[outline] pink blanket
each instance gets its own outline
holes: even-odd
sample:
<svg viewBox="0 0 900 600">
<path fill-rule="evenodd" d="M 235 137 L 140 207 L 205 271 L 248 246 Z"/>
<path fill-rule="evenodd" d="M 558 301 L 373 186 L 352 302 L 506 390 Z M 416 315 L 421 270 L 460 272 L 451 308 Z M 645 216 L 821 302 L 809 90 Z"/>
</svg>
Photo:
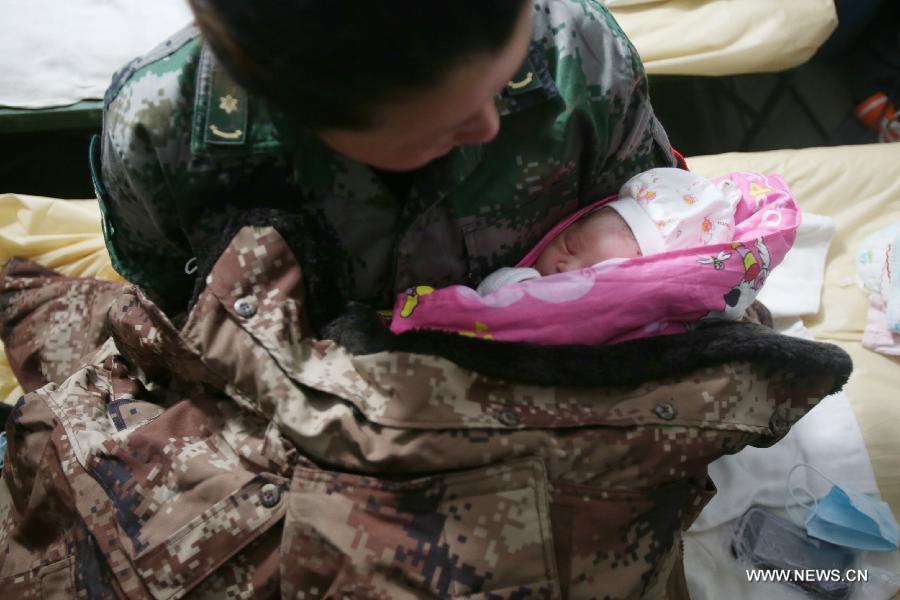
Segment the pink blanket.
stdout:
<svg viewBox="0 0 900 600">
<path fill-rule="evenodd" d="M 735 212 L 735 234 L 732 242 L 686 249 L 629 259 L 613 259 L 582 270 L 556 274 L 514 284 L 483 296 L 465 285 L 436 289 L 421 285 L 399 294 L 393 310 L 391 329 L 395 334 L 414 329 L 438 329 L 488 339 L 549 344 L 609 344 L 631 339 L 683 332 L 699 322 L 711 319 L 738 320 L 756 297 L 770 271 L 780 263 L 792 245 L 802 215 L 788 186 L 780 176 L 751 173 L 732 173 L 714 180 L 732 179 L 740 188 L 743 196 Z M 585 213 L 614 199 L 615 195 L 585 207 L 552 229 L 516 266 L 532 266 L 539 253 L 562 230 Z"/>
</svg>

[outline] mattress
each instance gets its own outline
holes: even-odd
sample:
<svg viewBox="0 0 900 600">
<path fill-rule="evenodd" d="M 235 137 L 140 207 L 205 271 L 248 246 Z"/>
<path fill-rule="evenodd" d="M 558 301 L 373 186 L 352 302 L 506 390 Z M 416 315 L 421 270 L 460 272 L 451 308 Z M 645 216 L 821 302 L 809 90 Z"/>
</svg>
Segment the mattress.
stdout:
<svg viewBox="0 0 900 600">
<path fill-rule="evenodd" d="M 863 348 L 861 341 L 868 310 L 867 298 L 856 284 L 854 257 L 861 242 L 867 235 L 889 224 L 900 222 L 900 179 L 896 176 L 900 164 L 900 144 L 869 145 L 770 151 L 757 153 L 735 153 L 689 158 L 688 166 L 702 175 L 710 176 L 736 169 L 781 173 L 791 187 L 800 206 L 806 211 L 834 218 L 837 230 L 827 258 L 821 306 L 818 314 L 805 318 L 804 323 L 817 339 L 837 344 L 850 354 L 854 362 L 854 371 L 845 390 L 860 426 L 882 496 L 890 505 L 895 514 L 900 514 L 900 391 L 900 361 Z"/>
</svg>

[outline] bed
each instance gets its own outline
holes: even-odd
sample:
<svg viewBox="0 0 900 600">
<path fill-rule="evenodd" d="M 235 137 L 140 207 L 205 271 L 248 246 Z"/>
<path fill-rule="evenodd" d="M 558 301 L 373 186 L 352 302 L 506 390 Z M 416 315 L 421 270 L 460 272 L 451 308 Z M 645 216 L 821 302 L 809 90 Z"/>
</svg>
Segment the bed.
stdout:
<svg viewBox="0 0 900 600">
<path fill-rule="evenodd" d="M 867 299 L 855 284 L 854 256 L 862 240 L 870 233 L 889 224 L 900 222 L 900 180 L 896 176 L 900 155 L 900 145 L 887 144 L 789 150 L 698 157 L 689 160 L 689 167 L 701 174 L 710 175 L 736 168 L 783 173 L 805 211 L 830 216 L 835 219 L 837 230 L 827 261 L 821 309 L 818 314 L 803 320 L 817 339 L 834 343 L 846 350 L 854 360 L 855 369 L 846 390 L 865 439 L 883 497 L 890 503 L 895 513 L 900 513 L 900 440 L 896 424 L 900 422 L 900 404 L 897 391 L 900 387 L 900 361 L 862 348 L 861 340 L 868 309 Z"/>
<path fill-rule="evenodd" d="M 150 4 L 123 0 L 7 0 L 0 26 L 0 134 L 100 126 L 101 99 L 114 71 L 130 60 L 151 50 L 157 43 L 192 20 L 186 0 L 161 0 Z M 806 62 L 838 24 L 832 0 L 607 0 L 608 5 L 641 54 L 649 75 L 727 75 L 784 70 Z"/>
<path fill-rule="evenodd" d="M 746 153 L 732 153 L 687 159 L 691 169 L 708 177 L 736 168 L 784 174 L 804 211 L 833 217 L 837 229 L 827 256 L 820 308 L 817 314 L 804 317 L 802 322 L 817 339 L 837 344 L 849 353 L 854 362 L 854 371 L 844 391 L 850 408 L 843 417 L 849 420 L 854 414 L 871 464 L 878 491 L 896 515 L 900 515 L 900 435 L 896 432 L 900 418 L 900 360 L 873 352 L 863 347 L 861 342 L 867 319 L 868 301 L 856 283 L 855 256 L 862 240 L 871 233 L 887 225 L 900 222 L 900 180 L 896 175 L 900 157 L 900 144 L 867 145 Z M 692 594 L 697 600 L 731 597 L 760 597 L 768 600 L 806 598 L 779 584 L 752 585 L 748 587 L 735 570 L 729 573 L 719 558 L 696 552 L 698 536 L 716 537 L 708 532 L 687 540 L 694 543 L 693 557 L 689 548 L 686 561 L 689 583 L 697 583 L 698 577 L 691 581 L 690 568 L 704 571 L 702 584 L 691 586 Z M 884 587 L 856 597 L 899 599 L 900 561 L 896 553 L 873 555 L 874 565 L 892 578 Z M 866 469 L 858 457 L 860 471 Z M 820 422 L 825 429 L 832 424 Z"/>
</svg>

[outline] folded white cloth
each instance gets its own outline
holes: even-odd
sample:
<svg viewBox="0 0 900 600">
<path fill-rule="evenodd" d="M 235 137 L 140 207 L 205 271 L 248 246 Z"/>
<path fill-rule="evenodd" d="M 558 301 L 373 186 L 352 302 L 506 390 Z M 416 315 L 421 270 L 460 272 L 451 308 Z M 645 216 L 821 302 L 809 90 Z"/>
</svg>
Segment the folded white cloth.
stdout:
<svg viewBox="0 0 900 600">
<path fill-rule="evenodd" d="M 156 0 L 152 2 L 139 2 L 132 0 L 2 0 L 0 7 L 0 105 L 24 108 L 38 108 L 68 105 L 82 100 L 102 98 L 114 72 L 132 59 L 148 52 L 163 40 L 192 21 L 192 15 L 185 0 Z"/>
<path fill-rule="evenodd" d="M 770 273 L 757 299 L 766 306 L 776 318 L 798 317 L 818 314 L 825 271 L 825 264 L 830 244 L 835 232 L 834 220 L 828 217 L 804 212 L 794 245 L 780 265 Z"/>
<path fill-rule="evenodd" d="M 476 290 L 480 295 L 485 296 L 503 287 L 524 281 L 536 278 L 541 277 L 540 273 L 535 269 L 528 267 L 503 267 L 488 275 L 479 285 Z"/>
</svg>

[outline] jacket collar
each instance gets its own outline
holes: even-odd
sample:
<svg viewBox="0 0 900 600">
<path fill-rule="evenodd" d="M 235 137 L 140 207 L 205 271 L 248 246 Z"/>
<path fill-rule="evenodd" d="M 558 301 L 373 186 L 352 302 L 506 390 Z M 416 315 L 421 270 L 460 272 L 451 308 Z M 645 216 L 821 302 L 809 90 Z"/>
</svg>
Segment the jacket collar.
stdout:
<svg viewBox="0 0 900 600">
<path fill-rule="evenodd" d="M 190 147 L 193 155 L 217 158 L 242 157 L 259 154 L 294 152 L 298 143 L 299 128 L 284 116 L 260 99 L 249 94 L 231 77 L 216 59 L 208 45 L 204 45 L 201 50 L 196 83 Z"/>
</svg>

